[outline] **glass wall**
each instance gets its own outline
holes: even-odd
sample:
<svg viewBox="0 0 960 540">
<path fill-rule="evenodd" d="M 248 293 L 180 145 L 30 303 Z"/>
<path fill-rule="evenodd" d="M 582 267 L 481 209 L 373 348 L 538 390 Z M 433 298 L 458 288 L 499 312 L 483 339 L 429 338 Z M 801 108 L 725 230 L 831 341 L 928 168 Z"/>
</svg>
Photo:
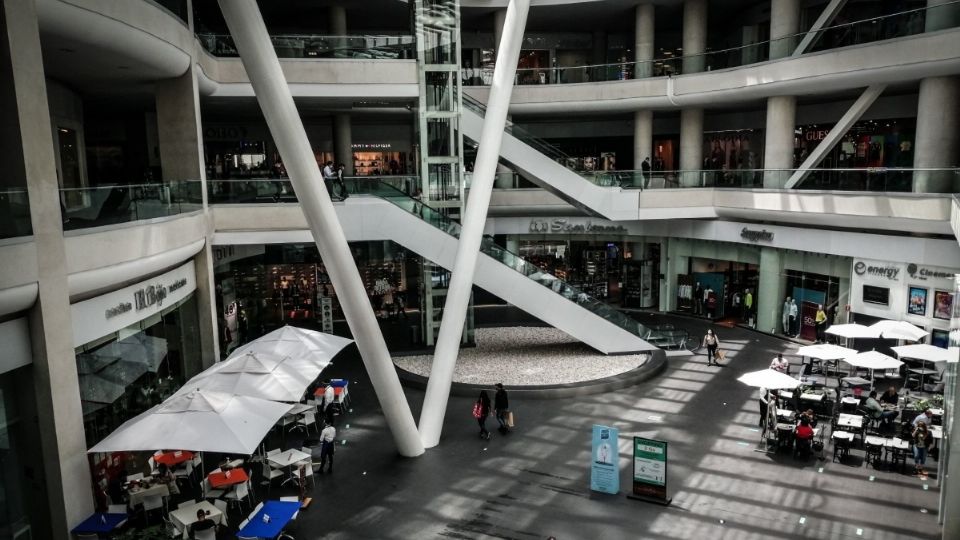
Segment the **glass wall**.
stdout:
<svg viewBox="0 0 960 540">
<path fill-rule="evenodd" d="M 47 504 L 38 435 L 34 423 L 29 420 L 35 416 L 30 367 L 24 367 L 0 375 L 0 538 L 44 538 L 48 533 L 43 518 Z"/>
<path fill-rule="evenodd" d="M 202 367 L 196 296 L 192 295 L 186 299 L 149 318 L 76 349 L 76 355 L 85 428 L 88 447 L 93 446 L 127 420 L 161 402 L 180 388 L 187 379 L 200 372 Z"/>
</svg>

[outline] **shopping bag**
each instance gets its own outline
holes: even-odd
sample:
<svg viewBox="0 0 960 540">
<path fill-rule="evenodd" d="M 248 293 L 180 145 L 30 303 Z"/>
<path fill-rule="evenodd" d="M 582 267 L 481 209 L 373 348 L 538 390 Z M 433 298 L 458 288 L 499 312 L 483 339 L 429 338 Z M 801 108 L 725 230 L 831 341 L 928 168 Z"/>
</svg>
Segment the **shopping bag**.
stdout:
<svg viewBox="0 0 960 540">
<path fill-rule="evenodd" d="M 724 361 L 725 361 L 725 351 L 721 349 L 717 349 L 716 353 L 717 361 L 717 362 Z"/>
<path fill-rule="evenodd" d="M 509 428 L 513 428 L 514 426 L 514 415 L 512 411 L 507 413 L 506 420 L 506 424 Z"/>
</svg>

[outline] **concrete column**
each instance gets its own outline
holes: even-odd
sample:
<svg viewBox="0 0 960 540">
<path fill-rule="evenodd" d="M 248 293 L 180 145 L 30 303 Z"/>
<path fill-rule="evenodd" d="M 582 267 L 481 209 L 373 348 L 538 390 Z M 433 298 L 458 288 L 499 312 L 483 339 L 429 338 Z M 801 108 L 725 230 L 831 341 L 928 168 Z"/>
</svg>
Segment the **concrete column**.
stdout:
<svg viewBox="0 0 960 540">
<path fill-rule="evenodd" d="M 345 7 L 338 5 L 329 6 L 329 26 L 331 34 L 335 36 L 343 36 L 347 35 L 347 24 L 346 11 Z"/>
<path fill-rule="evenodd" d="M 960 5 L 958 5 L 952 0 L 927 0 L 926 4 L 928 9 L 925 14 L 925 32 L 931 32 L 955 27 L 960 25 Z"/>
<path fill-rule="evenodd" d="M 181 77 L 160 81 L 156 86 L 157 127 L 161 166 L 164 182 L 169 183 L 187 180 L 200 181 L 200 191 L 204 208 L 207 204 L 207 189 L 202 142 L 202 125 L 195 63 L 191 62 L 191 67 Z M 208 227 L 205 246 L 195 260 L 198 308 L 198 321 L 200 328 L 202 366 L 207 367 L 220 359 L 218 317 L 211 251 L 213 239 L 213 227 Z"/>
<path fill-rule="evenodd" d="M 768 98 L 767 103 L 764 160 L 763 168 L 768 169 L 779 169 L 775 171 L 769 171 L 764 173 L 764 188 L 781 188 L 791 174 L 788 170 L 794 168 L 794 138 L 796 107 L 796 98 L 792 96 L 776 96 Z"/>
<path fill-rule="evenodd" d="M 333 115 L 333 137 L 335 160 L 336 164 L 342 163 L 345 165 L 344 176 L 354 176 L 354 162 L 352 154 L 352 139 L 351 118 L 349 113 L 338 113 Z"/>
<path fill-rule="evenodd" d="M 744 65 L 755 63 L 759 60 L 759 52 L 758 48 L 763 46 L 756 43 L 759 41 L 759 27 L 756 25 L 747 25 L 742 27 L 741 34 L 741 43 L 744 47 L 741 51 L 741 63 Z"/>
<path fill-rule="evenodd" d="M 507 10 L 508 9 L 497 9 L 494 13 L 494 50 L 498 52 L 502 39 L 503 31 Z"/>
<path fill-rule="evenodd" d="M 792 54 L 796 46 L 796 35 L 799 31 L 800 9 L 800 0 L 771 0 L 770 44 L 769 59 L 785 58 Z"/>
<path fill-rule="evenodd" d="M 685 186 L 698 186 L 702 184 L 702 180 L 700 172 L 703 168 L 703 130 L 704 110 L 697 108 L 681 109 L 680 156 L 680 168 L 683 172 L 679 181 Z"/>
<path fill-rule="evenodd" d="M 778 334 L 781 326 L 782 306 L 786 295 L 785 291 L 784 264 L 782 253 L 776 248 L 761 247 L 760 254 L 758 291 L 754 291 L 755 303 L 757 307 L 755 328 L 764 332 Z"/>
<path fill-rule="evenodd" d="M 5 0 L 0 6 L 0 103 L 6 113 L 0 117 L 6 173 L 13 184 L 27 187 L 37 264 L 38 299 L 28 313 L 33 357 L 32 374 L 37 410 L 36 417 L 25 419 L 28 426 L 35 425 L 39 432 L 42 449 L 48 504 L 41 512 L 54 538 L 69 538 L 71 529 L 93 512 L 93 499 L 73 340 L 67 269 L 53 139 L 35 4 L 33 0 Z"/>
<path fill-rule="evenodd" d="M 687 247 L 687 240 L 676 238 L 663 238 L 661 245 L 661 258 L 660 267 L 665 279 L 661 280 L 660 299 L 660 311 L 673 311 L 677 309 L 677 298 L 678 288 L 677 275 L 686 274 L 689 266 L 689 259 Z"/>
<path fill-rule="evenodd" d="M 916 134 L 914 148 L 914 168 L 932 168 L 955 167 L 960 163 L 960 140 L 958 120 L 960 114 L 960 77 L 934 77 L 921 80 L 919 92 Z M 960 187 L 948 171 L 914 171 L 913 192 L 949 193 L 958 191 Z"/>
<path fill-rule="evenodd" d="M 706 64 L 703 54 L 706 48 L 707 34 L 707 0 L 684 0 L 682 39 L 683 53 L 682 73 L 691 73 L 703 71 Z"/>
<path fill-rule="evenodd" d="M 651 77 L 653 71 L 653 62 L 655 51 L 655 6 L 651 3 L 643 3 L 636 6 L 635 37 L 635 78 Z"/>
<path fill-rule="evenodd" d="M 652 168 L 653 148 L 653 137 L 652 133 L 653 121 L 653 110 L 641 110 L 634 113 L 634 158 L 633 169 L 638 171 L 642 169 L 642 163 L 646 158 L 650 158 L 651 169 Z"/>
<path fill-rule="evenodd" d="M 338 295 L 344 312 L 399 453 L 407 457 L 419 456 L 424 451 L 414 421 L 378 324 L 334 208 L 325 187 L 309 141 L 258 7 L 256 0 L 219 0 L 220 7 L 271 133 L 284 162 L 305 217 Z"/>
<path fill-rule="evenodd" d="M 432 366 L 421 414 L 419 428 L 425 447 L 435 447 L 439 442 L 460 344 L 472 292 L 474 274 L 483 236 L 503 134 L 509 108 L 516 69 L 522 44 L 530 0 L 511 0 L 507 8 L 503 35 L 494 71 L 478 148 L 471 191 L 463 215 L 463 220 Z"/>
<path fill-rule="evenodd" d="M 602 65 L 607 63 L 607 33 L 604 31 L 594 31 L 592 35 L 592 44 L 591 65 Z"/>
</svg>

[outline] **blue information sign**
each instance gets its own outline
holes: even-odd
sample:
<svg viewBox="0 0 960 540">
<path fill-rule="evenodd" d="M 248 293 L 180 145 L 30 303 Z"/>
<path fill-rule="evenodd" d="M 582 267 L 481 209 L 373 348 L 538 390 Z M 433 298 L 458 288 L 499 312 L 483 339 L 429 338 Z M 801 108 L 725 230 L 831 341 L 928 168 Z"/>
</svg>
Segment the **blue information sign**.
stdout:
<svg viewBox="0 0 960 540">
<path fill-rule="evenodd" d="M 618 429 L 600 425 L 593 425 L 591 461 L 591 490 L 616 495 L 619 491 L 619 468 Z"/>
</svg>

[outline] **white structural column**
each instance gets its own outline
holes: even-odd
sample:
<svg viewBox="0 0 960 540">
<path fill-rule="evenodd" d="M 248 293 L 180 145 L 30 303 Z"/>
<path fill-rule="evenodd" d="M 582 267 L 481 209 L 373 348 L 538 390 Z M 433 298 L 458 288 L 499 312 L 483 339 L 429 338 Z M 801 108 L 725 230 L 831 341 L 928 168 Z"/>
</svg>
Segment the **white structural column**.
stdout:
<svg viewBox="0 0 960 540">
<path fill-rule="evenodd" d="M 439 442 L 455 366 L 473 284 L 474 273 L 481 245 L 506 120 L 529 7 L 531 0 L 511 0 L 508 6 L 479 143 L 470 193 L 463 216 L 463 221 L 449 287 L 420 419 L 419 430 L 425 447 L 435 447 Z"/>
<path fill-rule="evenodd" d="M 652 134 L 653 130 L 653 110 L 641 110 L 634 113 L 634 162 L 633 166 L 634 170 L 641 170 L 643 160 L 650 157 L 652 163 L 653 138 Z"/>
<path fill-rule="evenodd" d="M 158 82 L 156 86 L 156 98 L 158 141 L 162 174 L 165 183 L 188 180 L 200 180 L 203 207 L 207 205 L 207 188 L 202 147 L 202 127 L 195 62 L 191 62 L 190 68 L 180 77 Z M 206 243 L 195 260 L 195 268 L 201 345 L 200 352 L 202 366 L 195 366 L 198 371 L 210 366 L 219 359 L 218 319 L 213 268 L 212 245 L 213 234 L 212 223 L 207 222 L 209 226 L 206 232 Z"/>
<path fill-rule="evenodd" d="M 504 8 L 498 9 L 494 12 L 494 45 L 495 57 L 499 49 L 502 39 L 505 21 L 507 13 L 507 9 Z"/>
<path fill-rule="evenodd" d="M 335 160 L 336 164 L 344 163 L 344 176 L 354 176 L 354 163 L 352 151 L 352 140 L 351 117 L 350 113 L 336 113 L 333 117 L 333 136 Z"/>
<path fill-rule="evenodd" d="M 958 119 L 960 113 L 960 77 L 934 77 L 921 80 L 919 92 L 916 135 L 914 149 L 914 167 L 918 169 L 957 167 L 960 162 L 960 139 Z M 960 186 L 956 185 L 955 174 L 949 171 L 927 170 L 918 170 L 914 172 L 913 192 L 947 193 L 956 192 Z"/>
<path fill-rule="evenodd" d="M 346 9 L 341 5 L 334 5 L 329 8 L 329 26 L 331 34 L 335 36 L 347 36 L 347 24 Z"/>
<path fill-rule="evenodd" d="M 636 6 L 635 37 L 635 78 L 651 77 L 653 71 L 653 62 L 655 51 L 655 6 L 651 3 L 643 3 Z"/>
<path fill-rule="evenodd" d="M 704 54 L 706 49 L 707 31 L 707 0 L 685 0 L 684 4 L 683 15 L 682 41 L 683 51 L 682 74 L 691 73 L 703 71 L 706 64 Z"/>
<path fill-rule="evenodd" d="M 874 85 L 865 89 L 861 95 L 839 120 L 826 136 L 810 154 L 807 158 L 791 176 L 783 187 L 788 189 L 793 188 L 806 177 L 835 146 L 876 100 L 882 93 L 887 85 Z"/>
<path fill-rule="evenodd" d="M 309 141 L 255 0 L 219 0 L 220 6 L 269 128 L 288 172 L 306 219 L 331 278 L 396 445 L 401 455 L 411 457 L 422 454 L 423 450 L 410 409 L 400 385 L 399 380 L 334 208 L 327 193 Z"/>
<path fill-rule="evenodd" d="M 77 366 L 74 350 L 66 257 L 52 131 L 38 23 L 34 0 L 4 0 L 0 6 L 0 104 L 5 112 L 0 121 L 0 142 L 6 173 L 14 185 L 26 186 L 36 255 L 38 293 L 36 303 L 28 312 L 33 361 L 31 369 L 37 411 L 22 420 L 32 425 L 25 431 L 39 430 L 43 472 L 35 480 L 46 484 L 47 507 L 37 509 L 37 517 L 45 520 L 33 537 L 70 538 L 70 531 L 94 510 Z M 22 456 L 31 463 L 37 456 Z"/>
<path fill-rule="evenodd" d="M 795 49 L 796 41 L 795 36 L 799 32 L 800 0 L 771 0 L 770 45 L 769 57 L 771 60 L 790 56 Z"/>
<path fill-rule="evenodd" d="M 760 256 L 758 290 L 753 291 L 757 310 L 755 328 L 764 332 L 769 332 L 776 335 L 780 333 L 782 306 L 785 296 L 785 284 L 783 252 L 777 248 L 760 247 Z"/>
<path fill-rule="evenodd" d="M 794 167 L 794 138 L 796 107 L 796 98 L 792 96 L 775 96 L 768 98 L 767 103 L 764 160 L 764 169 L 773 169 L 764 173 L 764 188 L 781 188 L 792 173 L 788 170 Z"/>
<path fill-rule="evenodd" d="M 704 110 L 699 108 L 681 109 L 680 146 L 680 167 L 682 171 L 680 181 L 683 186 L 700 186 L 702 177 L 700 171 L 703 167 L 703 132 Z"/>
</svg>

